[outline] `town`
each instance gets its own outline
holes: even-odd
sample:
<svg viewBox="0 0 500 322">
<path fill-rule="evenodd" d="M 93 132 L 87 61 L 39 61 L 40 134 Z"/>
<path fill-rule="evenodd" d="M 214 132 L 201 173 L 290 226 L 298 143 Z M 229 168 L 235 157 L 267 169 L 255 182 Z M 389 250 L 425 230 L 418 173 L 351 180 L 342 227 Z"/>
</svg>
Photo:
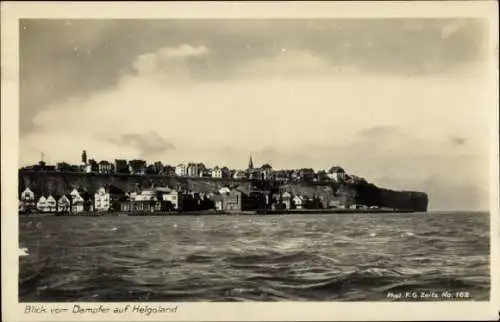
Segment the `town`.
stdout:
<svg viewBox="0 0 500 322">
<path fill-rule="evenodd" d="M 289 210 L 296 209 L 361 208 L 353 200 L 344 194 L 336 194 L 333 187 L 357 182 L 367 182 L 362 178 L 347 174 L 340 166 L 333 166 L 327 170 L 320 170 L 316 172 L 312 169 L 282 170 L 274 170 L 268 163 L 256 168 L 250 155 L 247 169 L 239 170 L 216 166 L 209 168 L 202 163 L 188 163 L 175 166 L 165 165 L 158 161 L 148 165 L 145 160 L 116 160 L 112 163 L 104 160 L 98 162 L 87 158 L 87 152 L 83 150 L 80 165 L 73 165 L 63 162 L 58 163 L 54 167 L 42 161 L 35 165 L 22 168 L 20 171 L 66 173 L 80 173 L 84 175 L 123 176 L 146 176 L 188 178 L 192 179 L 203 178 L 218 181 L 230 180 L 233 184 L 207 188 L 197 191 L 180 186 L 158 186 L 154 184 L 147 188 L 137 186 L 132 191 L 125 191 L 111 184 L 106 184 L 92 191 L 78 187 L 73 187 L 61 195 L 50 191 L 34 191 L 34 188 L 27 186 L 19 193 L 19 213 L 95 214 L 114 213 L 138 214 L 153 213 L 170 213 L 192 211 L 237 212 L 267 209 L 278 209 Z M 321 185 L 324 189 L 311 193 L 301 193 L 295 189 L 283 189 L 282 186 L 297 184 Z M 249 183 L 272 183 L 272 187 L 280 187 L 279 189 L 259 188 Z"/>
</svg>

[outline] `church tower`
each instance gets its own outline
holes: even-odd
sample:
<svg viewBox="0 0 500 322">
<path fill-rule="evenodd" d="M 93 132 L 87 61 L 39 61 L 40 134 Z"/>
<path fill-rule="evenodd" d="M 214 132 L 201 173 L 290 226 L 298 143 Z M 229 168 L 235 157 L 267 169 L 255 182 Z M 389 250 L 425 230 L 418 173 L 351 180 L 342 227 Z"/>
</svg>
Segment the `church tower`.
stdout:
<svg viewBox="0 0 500 322">
<path fill-rule="evenodd" d="M 253 162 L 251 154 L 250 156 L 248 166 L 248 170 L 252 170 L 253 168 Z"/>
</svg>

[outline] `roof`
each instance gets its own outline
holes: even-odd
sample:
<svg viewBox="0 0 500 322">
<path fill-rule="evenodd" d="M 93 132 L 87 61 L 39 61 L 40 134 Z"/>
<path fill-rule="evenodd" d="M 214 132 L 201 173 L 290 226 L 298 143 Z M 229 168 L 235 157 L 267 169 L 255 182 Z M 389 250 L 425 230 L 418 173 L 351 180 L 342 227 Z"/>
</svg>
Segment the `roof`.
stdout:
<svg viewBox="0 0 500 322">
<path fill-rule="evenodd" d="M 155 187 L 157 188 L 153 188 L 158 192 L 170 192 L 174 189 L 172 189 L 168 187 Z"/>
</svg>

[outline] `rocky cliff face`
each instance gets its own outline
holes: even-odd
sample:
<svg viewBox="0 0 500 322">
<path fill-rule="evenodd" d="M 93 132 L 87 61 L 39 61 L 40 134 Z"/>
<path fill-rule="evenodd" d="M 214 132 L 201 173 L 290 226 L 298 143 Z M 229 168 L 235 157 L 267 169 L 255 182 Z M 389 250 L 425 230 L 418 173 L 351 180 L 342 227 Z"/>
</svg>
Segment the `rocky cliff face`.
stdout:
<svg viewBox="0 0 500 322">
<path fill-rule="evenodd" d="M 370 206 L 375 205 L 380 207 L 384 207 L 401 210 L 427 211 L 428 203 L 428 197 L 426 193 L 414 191 L 396 191 L 377 187 L 372 184 L 356 184 L 351 186 L 351 188 L 355 193 L 355 199 L 357 203 Z"/>
<path fill-rule="evenodd" d="M 273 191 L 285 190 L 295 194 L 301 194 L 311 196 L 329 196 L 340 199 L 349 204 L 356 203 L 371 206 L 377 206 L 402 210 L 427 211 L 428 199 L 426 193 L 407 191 L 395 191 L 379 188 L 372 184 L 353 184 L 340 186 L 334 185 L 320 185 L 295 183 L 283 185 L 276 182 L 252 182 L 243 180 L 175 177 L 126 175 L 110 175 L 54 172 L 40 172 L 19 170 L 19 193 L 28 187 L 34 191 L 36 196 L 51 194 L 56 195 L 68 194 L 74 187 L 92 194 L 100 187 L 113 186 L 124 191 L 133 191 L 139 188 L 148 188 L 152 186 L 168 186 L 174 188 L 188 189 L 195 192 L 215 192 L 223 186 L 239 186 L 246 190 L 255 189 Z"/>
</svg>

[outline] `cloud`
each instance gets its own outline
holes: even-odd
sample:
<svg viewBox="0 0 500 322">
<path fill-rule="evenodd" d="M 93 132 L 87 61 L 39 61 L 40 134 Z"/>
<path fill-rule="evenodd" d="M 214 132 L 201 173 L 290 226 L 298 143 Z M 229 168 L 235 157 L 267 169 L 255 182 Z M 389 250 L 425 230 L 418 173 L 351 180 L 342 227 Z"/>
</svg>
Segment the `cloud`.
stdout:
<svg viewBox="0 0 500 322">
<path fill-rule="evenodd" d="M 207 46 L 165 46 L 137 56 L 130 64 L 136 69 L 124 76 L 112 87 L 52 105 L 38 114 L 34 121 L 38 131 L 21 138 L 21 163 L 37 162 L 41 150 L 53 161 L 63 160 L 77 163 L 83 148 L 95 159 L 142 158 L 152 161 L 158 160 L 171 164 L 196 161 L 239 168 L 247 167 L 249 153 L 254 153 L 255 165 L 270 161 L 275 168 L 300 167 L 326 168 L 338 163 L 348 170 L 378 184 L 394 188 L 433 190 L 435 195 L 445 188 L 460 193 L 464 191 L 460 186 L 481 187 L 488 178 L 474 172 L 486 168 L 488 132 L 482 129 L 489 119 L 487 108 L 479 111 L 476 106 L 486 103 L 487 88 L 480 79 L 442 76 L 412 78 L 380 75 L 361 75 L 354 71 L 346 76 L 338 72 L 334 63 L 315 53 L 296 49 L 278 50 L 273 56 L 254 58 L 235 67 L 236 78 L 201 80 L 193 76 L 193 61 L 206 59 L 210 52 Z M 451 135 L 456 133 L 468 141 L 468 150 L 458 149 L 449 144 Z M 457 175 L 468 180 L 455 182 Z M 445 197 L 440 202 L 445 205 Z"/>
<path fill-rule="evenodd" d="M 152 53 L 146 53 L 138 56 L 133 64 L 133 68 L 140 74 L 146 74 L 164 72 L 172 72 L 179 69 L 184 66 L 184 61 L 209 54 L 208 48 L 204 46 L 193 46 L 188 44 L 184 44 L 177 47 L 163 47 Z"/>
<path fill-rule="evenodd" d="M 136 133 L 124 134 L 116 138 L 110 138 L 109 141 L 116 145 L 120 148 L 129 146 L 139 151 L 141 156 L 149 156 L 163 153 L 167 151 L 175 149 L 174 144 L 160 136 L 157 132 L 153 131 L 148 134 L 142 134 Z"/>
<path fill-rule="evenodd" d="M 359 75 L 359 71 L 357 67 L 344 64 L 337 66 L 328 59 L 320 54 L 304 49 L 293 49 L 281 48 L 273 55 L 265 59 L 259 59 L 240 66 L 236 69 L 235 73 L 237 77 L 267 78 L 272 77 L 313 77 L 315 78 L 329 76 L 346 76 Z"/>
</svg>

